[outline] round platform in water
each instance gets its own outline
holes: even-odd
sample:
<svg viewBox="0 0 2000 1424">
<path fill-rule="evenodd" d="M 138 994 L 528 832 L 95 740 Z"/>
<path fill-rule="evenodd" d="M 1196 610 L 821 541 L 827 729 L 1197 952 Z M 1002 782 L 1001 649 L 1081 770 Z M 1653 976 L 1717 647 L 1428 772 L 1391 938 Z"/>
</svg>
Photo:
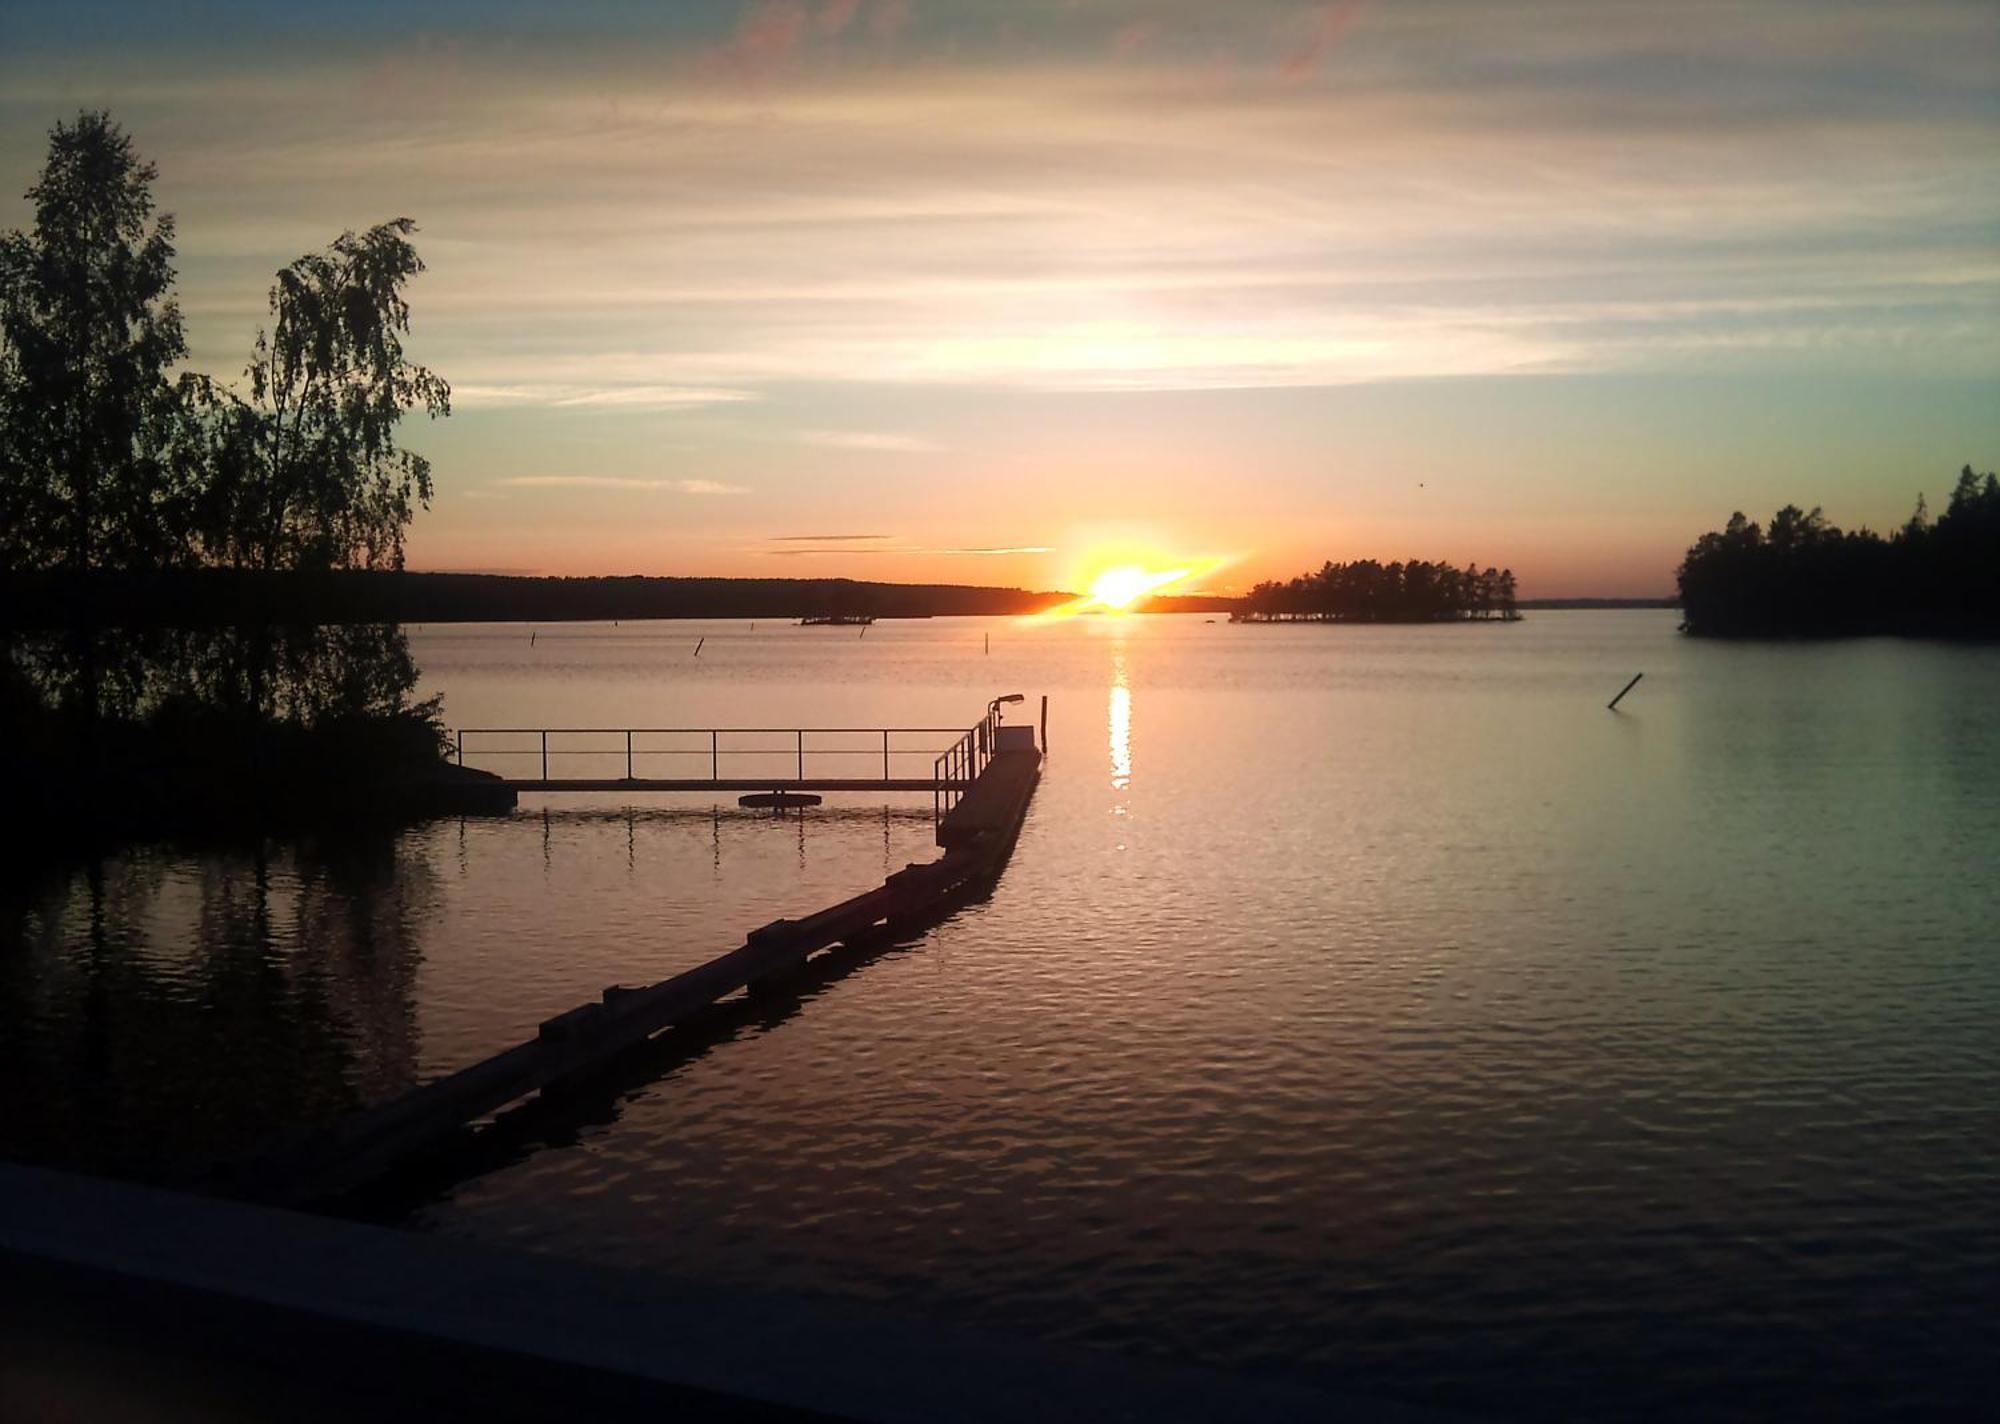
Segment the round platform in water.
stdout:
<svg viewBox="0 0 2000 1424">
<path fill-rule="evenodd" d="M 739 797 L 739 805 L 746 808 L 764 808 L 783 809 L 816 806 L 822 804 L 822 797 L 816 794 L 793 792 L 749 793 Z"/>
</svg>

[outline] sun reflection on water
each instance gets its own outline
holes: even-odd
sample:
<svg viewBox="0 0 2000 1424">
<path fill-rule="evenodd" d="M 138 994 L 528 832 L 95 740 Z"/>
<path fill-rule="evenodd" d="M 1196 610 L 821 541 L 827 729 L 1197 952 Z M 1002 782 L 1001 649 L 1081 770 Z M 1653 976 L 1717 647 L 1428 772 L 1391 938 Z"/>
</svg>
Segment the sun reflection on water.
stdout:
<svg viewBox="0 0 2000 1424">
<path fill-rule="evenodd" d="M 1131 696 L 1123 652 L 1113 654 L 1113 681 L 1109 693 L 1108 719 L 1109 725 L 1109 745 L 1112 773 L 1111 784 L 1114 789 L 1123 791 L 1129 788 L 1132 770 L 1131 755 Z M 1124 814 L 1122 802 L 1116 809 L 1118 814 Z"/>
</svg>

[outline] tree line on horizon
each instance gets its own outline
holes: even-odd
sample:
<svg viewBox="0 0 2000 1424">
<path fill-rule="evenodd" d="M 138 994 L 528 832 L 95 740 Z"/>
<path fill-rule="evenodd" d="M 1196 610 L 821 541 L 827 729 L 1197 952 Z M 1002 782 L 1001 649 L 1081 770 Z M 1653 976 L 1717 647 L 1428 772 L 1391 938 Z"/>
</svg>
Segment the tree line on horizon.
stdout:
<svg viewBox="0 0 2000 1424">
<path fill-rule="evenodd" d="M 1886 538 L 1866 528 L 1845 533 L 1815 507 L 1808 512 L 1787 504 L 1764 527 L 1737 511 L 1722 530 L 1705 533 L 1689 548 L 1677 574 L 1686 633 L 1717 636 L 1832 636 L 1875 633 L 1947 636 L 2000 636 L 2000 476 L 1976 474 L 1969 464 L 1960 473 L 1945 513 L 1934 520 L 1921 493 L 1910 519 Z"/>
<path fill-rule="evenodd" d="M 259 329 L 238 384 L 182 368 L 189 351 L 175 297 L 175 219 L 154 209 L 155 170 L 107 113 L 86 111 L 50 130 L 46 164 L 28 193 L 33 224 L 0 237 L 0 575 L 87 578 L 154 575 L 166 570 L 252 570 L 271 576 L 402 567 L 404 529 L 432 492 L 429 463 L 397 444 L 403 414 L 449 415 L 449 386 L 403 353 L 410 313 L 403 289 L 422 270 L 407 217 L 341 236 L 279 270 L 268 293 L 269 325 Z M 19 716 L 42 701 L 85 723 L 197 706 L 290 723 L 411 714 L 416 672 L 396 628 L 273 627 L 254 603 L 238 607 L 234 627 L 140 637 L 143 609 L 105 623 L 92 600 L 80 599 L 60 636 L 8 638 L 4 707 Z"/>
<path fill-rule="evenodd" d="M 110 572 L 75 582 L 57 570 L 0 579 L 0 632 L 59 629 L 76 616 L 79 605 L 95 605 L 94 621 L 133 627 L 211 628 L 240 622 L 247 604 L 275 624 L 535 622 L 729 618 L 781 622 L 831 607 L 856 609 L 884 619 L 1026 615 L 1068 602 L 1074 595 L 996 586 L 874 583 L 841 578 L 721 578 L 636 575 L 600 576 L 535 576 L 449 572 L 343 570 L 314 575 L 222 569 Z M 1208 612 L 1236 601 L 1207 599 Z"/>
<path fill-rule="evenodd" d="M 1317 570 L 1285 581 L 1267 580 L 1254 585 L 1245 597 L 1235 621 L 1317 621 L 1377 623 L 1414 623 L 1477 619 L 1519 620 L 1516 580 L 1511 569 L 1464 567 L 1413 560 L 1384 564 L 1372 559 L 1343 563 L 1326 562 Z"/>
</svg>

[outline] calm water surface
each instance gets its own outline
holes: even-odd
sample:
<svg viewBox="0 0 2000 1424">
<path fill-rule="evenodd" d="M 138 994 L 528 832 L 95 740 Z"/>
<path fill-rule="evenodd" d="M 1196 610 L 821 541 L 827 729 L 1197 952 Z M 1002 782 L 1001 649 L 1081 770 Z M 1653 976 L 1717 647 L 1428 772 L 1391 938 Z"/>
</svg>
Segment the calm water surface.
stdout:
<svg viewBox="0 0 2000 1424">
<path fill-rule="evenodd" d="M 1503 628 L 1242 628 L 1195 618 L 878 624 L 868 631 L 699 623 L 413 629 L 412 645 L 452 725 L 968 725 L 995 693 L 1049 694 L 1051 759 L 1014 858 L 992 899 L 686 1060 L 604 1112 L 414 1210 L 413 1227 L 577 1257 L 890 1305 L 982 1328 L 1281 1374 L 1499 1415 L 1744 1415 L 1981 1410 L 2000 1344 L 2000 651 L 1906 642 L 1727 646 L 1679 639 L 1671 613 L 1562 613 Z M 854 798 L 781 820 L 683 797 L 635 807 L 551 796 L 505 819 L 432 824 L 386 840 L 224 852 L 142 851 L 9 890 L 0 978 L 12 1102 L 1 1147 L 157 1176 L 281 1122 L 324 1118 L 500 1048 L 610 982 L 643 982 L 734 946 L 749 926 L 842 898 L 933 852 L 929 798 Z M 1643 668 L 1619 715 L 1602 703 Z"/>
</svg>

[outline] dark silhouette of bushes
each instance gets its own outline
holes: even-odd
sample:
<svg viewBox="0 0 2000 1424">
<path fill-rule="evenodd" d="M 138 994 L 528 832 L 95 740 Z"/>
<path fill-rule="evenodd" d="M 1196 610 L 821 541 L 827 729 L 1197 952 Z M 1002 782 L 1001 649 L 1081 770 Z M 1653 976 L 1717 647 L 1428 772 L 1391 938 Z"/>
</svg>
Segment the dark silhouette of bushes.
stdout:
<svg viewBox="0 0 2000 1424">
<path fill-rule="evenodd" d="M 1677 573 L 1686 632 L 1714 636 L 1828 636 L 1879 634 L 1988 637 L 2000 635 L 2000 479 L 1963 468 L 1945 514 L 1933 522 L 1922 496 L 1909 520 L 1886 539 L 1867 529 L 1844 533 L 1816 507 L 1808 512 L 1786 505 L 1764 529 L 1738 511 L 1721 531 L 1703 534 L 1689 550 Z"/>
<path fill-rule="evenodd" d="M 1415 560 L 1386 564 L 1367 560 L 1343 564 L 1328 562 L 1317 571 L 1284 582 L 1266 581 L 1252 587 L 1234 621 L 1325 621 L 1379 623 L 1411 623 L 1477 619 L 1518 620 L 1516 582 L 1511 570 L 1464 568 Z"/>
</svg>

